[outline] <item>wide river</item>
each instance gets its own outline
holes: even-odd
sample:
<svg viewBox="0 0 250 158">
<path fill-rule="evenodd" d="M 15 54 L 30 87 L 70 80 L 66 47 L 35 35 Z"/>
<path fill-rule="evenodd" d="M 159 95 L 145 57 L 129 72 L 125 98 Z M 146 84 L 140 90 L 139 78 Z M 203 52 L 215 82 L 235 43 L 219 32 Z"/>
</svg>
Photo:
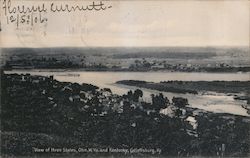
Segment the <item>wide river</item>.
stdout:
<svg viewBox="0 0 250 158">
<path fill-rule="evenodd" d="M 212 81 L 216 80 L 227 81 L 250 81 L 250 73 L 201 73 L 171 72 L 97 72 L 75 71 L 62 71 L 40 70 L 13 70 L 4 72 L 9 74 L 12 73 L 24 74 L 29 73 L 32 75 L 38 75 L 47 76 L 54 75 L 54 78 L 59 81 L 70 82 L 83 83 L 87 83 L 95 85 L 101 88 L 109 88 L 113 91 L 111 92 L 121 95 L 128 92 L 130 90 L 134 90 L 138 88 L 136 87 L 127 86 L 115 84 L 118 80 L 141 80 L 155 82 L 174 80 L 187 81 Z M 162 93 L 171 100 L 173 96 L 178 96 L 187 98 L 191 107 L 197 108 L 218 113 L 229 113 L 239 115 L 249 116 L 246 110 L 241 107 L 241 105 L 246 105 L 246 101 L 234 100 L 234 95 L 228 95 L 221 93 L 210 93 L 194 95 L 192 94 L 183 94 L 163 92 Z M 143 92 L 144 97 L 142 98 L 146 101 L 150 101 L 150 94 L 158 94 L 159 91 L 141 88 Z"/>
</svg>

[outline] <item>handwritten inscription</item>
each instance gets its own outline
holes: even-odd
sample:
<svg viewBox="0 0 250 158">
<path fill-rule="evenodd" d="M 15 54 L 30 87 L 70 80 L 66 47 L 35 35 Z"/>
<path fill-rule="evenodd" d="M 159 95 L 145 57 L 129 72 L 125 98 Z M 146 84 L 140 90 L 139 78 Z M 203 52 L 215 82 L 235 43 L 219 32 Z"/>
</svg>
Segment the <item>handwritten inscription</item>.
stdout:
<svg viewBox="0 0 250 158">
<path fill-rule="evenodd" d="M 6 23 L 9 24 L 15 24 L 17 28 L 18 29 L 20 25 L 28 25 L 32 26 L 36 24 L 41 24 L 46 23 L 48 22 L 48 18 L 45 14 L 52 13 L 69 13 L 73 12 L 94 11 L 104 11 L 111 8 L 113 7 L 110 5 L 106 5 L 105 2 L 107 1 L 97 1 L 89 2 L 91 1 L 86 1 L 84 2 L 89 4 L 80 5 L 80 4 L 73 5 L 66 3 L 53 3 L 55 2 L 47 3 L 40 3 L 36 5 L 27 6 L 25 5 L 13 5 L 11 0 L 3 0 L 3 4 L 2 6 L 6 19 Z"/>
<path fill-rule="evenodd" d="M 92 4 L 85 6 L 78 6 L 80 5 L 72 6 L 67 5 L 69 4 L 62 5 L 62 4 L 58 6 L 53 3 L 51 3 L 50 11 L 55 12 L 65 12 L 84 11 L 88 11 L 86 10 L 90 11 L 95 10 L 93 11 L 107 10 L 105 9 L 113 7 L 111 6 L 106 7 L 104 3 L 101 1 L 97 3 L 96 2 L 92 2 Z"/>
</svg>

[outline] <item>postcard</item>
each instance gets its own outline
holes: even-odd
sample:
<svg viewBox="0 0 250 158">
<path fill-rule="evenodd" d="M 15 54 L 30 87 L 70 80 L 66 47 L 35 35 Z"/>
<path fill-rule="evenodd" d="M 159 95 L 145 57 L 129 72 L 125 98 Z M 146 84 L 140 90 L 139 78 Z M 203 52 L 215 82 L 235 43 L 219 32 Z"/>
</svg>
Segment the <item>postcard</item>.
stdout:
<svg viewBox="0 0 250 158">
<path fill-rule="evenodd" d="M 181 0 L 177 1 L 173 0 L 79 0 L 75 1 L 57 0 L 1 0 L 0 42 L 1 92 L 0 108 L 1 124 L 1 157 L 137 157 L 250 157 L 250 17 L 250 2 L 246 0 L 233 1 L 229 0 L 220 0 L 216 1 L 206 0 Z"/>
</svg>

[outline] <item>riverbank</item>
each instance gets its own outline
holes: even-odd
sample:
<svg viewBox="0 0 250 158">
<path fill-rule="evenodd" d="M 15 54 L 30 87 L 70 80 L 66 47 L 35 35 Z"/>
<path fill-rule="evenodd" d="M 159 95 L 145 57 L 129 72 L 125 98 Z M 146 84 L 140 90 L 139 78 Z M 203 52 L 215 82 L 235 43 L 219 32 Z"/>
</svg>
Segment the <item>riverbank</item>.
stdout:
<svg viewBox="0 0 250 158">
<path fill-rule="evenodd" d="M 123 81 L 119 81 L 115 82 L 118 84 L 122 84 L 126 85 L 139 87 L 151 89 L 168 92 L 183 93 L 189 93 L 198 94 L 198 92 L 205 91 L 211 91 L 221 93 L 245 93 L 249 94 L 250 92 L 250 81 L 163 81 L 159 83 L 150 82 L 135 80 L 121 80 Z"/>
<path fill-rule="evenodd" d="M 121 80 L 123 81 L 118 81 L 115 83 L 119 84 L 138 87 L 139 88 L 143 88 L 165 92 L 180 93 L 184 93 L 182 94 L 189 93 L 194 94 L 212 92 L 220 93 L 224 93 L 228 95 L 234 95 L 234 99 L 245 100 L 249 106 L 248 107 L 250 106 L 250 96 L 249 98 L 250 90 L 250 81 L 163 81 L 158 83 L 150 82 L 135 80 Z M 249 107 L 248 112 L 249 113 L 250 112 Z"/>
<path fill-rule="evenodd" d="M 54 76 L 54 80 L 55 79 L 61 82 L 68 82 L 81 84 L 84 83 L 95 85 L 101 88 L 110 88 L 114 94 L 122 95 L 126 93 L 131 90 L 136 90 L 137 88 L 133 86 L 124 86 L 126 85 L 114 84 L 118 81 L 123 80 L 138 80 L 142 79 L 148 82 L 153 82 L 157 83 L 163 80 L 168 81 L 174 80 L 185 81 L 212 81 L 216 80 L 223 81 L 249 81 L 249 74 L 243 73 L 237 74 L 239 73 L 211 73 L 213 74 L 205 73 L 187 73 L 167 72 L 163 73 L 159 72 L 101 72 L 82 72 L 78 71 L 58 72 L 52 72 L 36 70 L 27 70 L 25 71 L 3 71 L 7 74 L 26 74 L 28 73 L 32 75 L 43 76 Z M 231 114 L 248 116 L 247 111 L 240 105 L 246 105 L 246 102 L 243 100 L 234 100 L 234 94 L 215 93 L 205 92 L 197 95 L 188 93 L 187 94 L 181 93 L 174 93 L 157 91 L 144 88 L 140 88 L 144 94 L 142 99 L 147 102 L 150 102 L 151 98 L 151 94 L 156 94 L 163 93 L 163 95 L 169 98 L 178 97 L 182 97 L 188 99 L 192 107 L 199 108 L 208 111 L 218 113 L 231 113 Z"/>
<path fill-rule="evenodd" d="M 122 96 L 114 94 L 110 89 L 100 89 L 99 87 L 89 84 L 80 84 L 68 82 L 60 82 L 54 79 L 53 76 L 48 77 L 25 74 L 20 75 L 16 74 L 1 74 L 1 136 L 2 140 L 1 147 L 3 155 L 26 156 L 52 156 L 56 155 L 81 156 L 95 156 L 96 152 L 73 152 L 81 147 L 83 149 L 92 148 L 100 149 L 107 148 L 130 149 L 141 148 L 145 150 L 158 149 L 161 151 L 158 156 L 218 156 L 222 155 L 229 156 L 249 156 L 249 136 L 249 117 L 240 116 L 222 113 L 218 114 L 188 107 L 188 100 L 184 98 L 176 97 L 170 100 L 160 94 L 152 96 L 152 103 L 146 103 L 140 100 L 144 93 L 140 90 L 130 91 Z M 147 152 L 129 153 L 128 154 L 107 152 L 103 155 L 126 156 L 152 156 L 152 154 Z M 70 149 L 68 153 L 36 152 L 40 151 L 33 148 L 42 149 L 54 148 L 61 149 L 65 148 Z M 222 152 L 221 146 L 227 147 Z"/>
<path fill-rule="evenodd" d="M 85 71 L 81 69 L 28 69 L 15 69 L 11 70 L 4 70 L 4 72 L 9 74 L 14 73 L 19 73 L 17 74 L 24 73 L 36 74 L 47 73 L 52 75 L 69 74 L 77 74 L 75 75 L 82 74 L 92 74 L 96 76 L 100 75 L 98 74 L 105 75 L 103 74 L 110 75 L 115 76 L 116 80 L 112 79 L 112 77 L 110 77 L 111 83 L 115 83 L 112 81 L 118 81 L 116 79 L 123 80 L 140 80 L 136 78 L 144 78 L 145 81 L 154 82 L 161 82 L 162 80 L 167 81 L 177 80 L 180 81 L 249 81 L 250 79 L 249 80 L 250 73 L 230 73 L 224 72 L 218 73 L 196 72 L 180 72 L 162 71 L 158 71 L 136 72 L 130 72 L 126 71 L 122 72 L 116 71 L 117 72 L 111 71 Z M 125 73 L 126 77 L 125 79 L 123 74 Z"/>
<path fill-rule="evenodd" d="M 10 71 L 15 71 L 32 70 L 34 69 L 42 71 L 60 72 L 67 71 L 81 71 L 92 72 L 90 71 L 99 72 L 187 72 L 192 73 L 190 72 L 201 73 L 250 73 L 250 67 L 227 67 L 219 68 L 213 67 L 209 68 L 203 67 L 205 68 L 200 68 L 196 69 L 192 68 L 193 69 L 187 68 L 183 69 L 157 68 L 114 68 L 89 68 L 73 67 L 63 68 L 63 69 L 60 67 L 36 67 L 29 66 L 25 67 L 4 67 L 5 70 Z"/>
</svg>

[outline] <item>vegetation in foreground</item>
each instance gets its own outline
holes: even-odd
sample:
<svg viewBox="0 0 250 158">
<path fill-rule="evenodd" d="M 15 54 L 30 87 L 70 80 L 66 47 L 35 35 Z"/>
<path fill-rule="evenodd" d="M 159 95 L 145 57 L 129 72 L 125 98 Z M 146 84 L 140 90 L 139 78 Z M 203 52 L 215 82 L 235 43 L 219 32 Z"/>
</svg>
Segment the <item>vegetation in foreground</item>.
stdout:
<svg viewBox="0 0 250 158">
<path fill-rule="evenodd" d="M 108 89 L 100 89 L 95 86 L 87 84 L 80 85 L 75 83 L 59 82 L 50 77 L 11 74 L 11 75 L 1 74 L 1 143 L 2 155 L 14 156 L 55 155 L 90 155 L 99 153 L 75 152 L 51 152 L 47 153 L 41 152 L 35 152 L 35 148 L 55 148 L 60 149 L 65 148 L 78 150 L 80 148 L 112 148 L 129 149 L 134 148 L 153 149 L 160 149 L 160 155 L 169 156 L 249 156 L 250 150 L 250 135 L 249 117 L 238 116 L 226 114 L 218 114 L 210 113 L 187 107 L 188 100 L 184 98 L 173 98 L 171 101 L 161 94 L 157 95 L 152 95 L 152 103 L 145 103 L 140 99 L 143 95 L 142 91 L 138 90 L 129 92 L 122 96 L 115 95 Z M 124 153 L 112 153 L 108 152 L 103 154 L 114 155 L 124 155 Z M 134 153 L 139 156 L 151 154 L 149 153 Z M 127 155 L 134 155 L 130 153 Z"/>
</svg>

